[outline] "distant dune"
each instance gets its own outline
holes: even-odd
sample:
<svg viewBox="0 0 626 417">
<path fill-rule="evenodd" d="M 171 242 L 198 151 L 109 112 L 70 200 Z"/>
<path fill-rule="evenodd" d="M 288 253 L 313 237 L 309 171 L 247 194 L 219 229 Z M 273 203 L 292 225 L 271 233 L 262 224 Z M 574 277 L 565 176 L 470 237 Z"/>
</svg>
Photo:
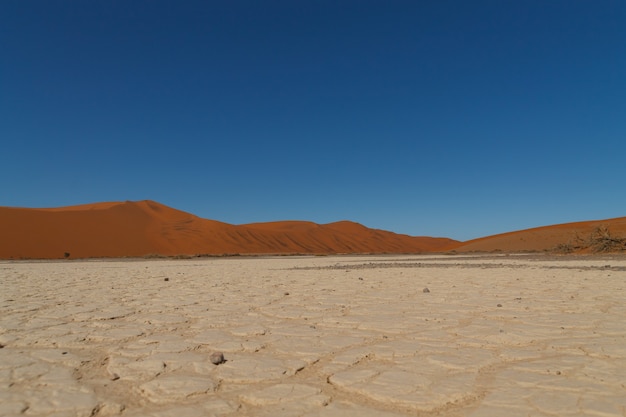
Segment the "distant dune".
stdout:
<svg viewBox="0 0 626 417">
<path fill-rule="evenodd" d="M 150 201 L 101 203 L 59 208 L 41 209 L 0 207 L 0 259 L 42 259 L 108 257 L 132 257 L 154 255 L 172 256 L 176 255 L 275 254 L 395 253 L 415 253 L 440 251 L 461 243 L 448 238 L 414 237 L 368 228 L 359 224 L 346 221 L 322 225 L 303 221 L 292 221 L 235 225 L 209 220 Z"/>
<path fill-rule="evenodd" d="M 534 228 L 489 236 L 461 243 L 453 249 L 459 252 L 492 252 L 496 251 L 509 252 L 527 252 L 550 251 L 565 253 L 614 252 L 626 250 L 626 217 L 612 219 L 580 222 L 568 223 Z"/>
<path fill-rule="evenodd" d="M 249 254 L 423 253 L 455 251 L 460 252 L 509 252 L 540 251 L 585 252 L 606 250 L 617 251 L 626 249 L 626 217 L 614 219 L 554 225 L 507 233 L 461 242 L 446 238 L 415 237 L 369 228 L 357 223 L 346 221 L 327 224 L 319 224 L 303 221 L 289 221 L 233 225 L 203 218 L 150 201 L 133 202 L 109 202 L 66 207 L 41 209 L 0 207 L 0 259 L 40 259 L 155 256 Z"/>
</svg>

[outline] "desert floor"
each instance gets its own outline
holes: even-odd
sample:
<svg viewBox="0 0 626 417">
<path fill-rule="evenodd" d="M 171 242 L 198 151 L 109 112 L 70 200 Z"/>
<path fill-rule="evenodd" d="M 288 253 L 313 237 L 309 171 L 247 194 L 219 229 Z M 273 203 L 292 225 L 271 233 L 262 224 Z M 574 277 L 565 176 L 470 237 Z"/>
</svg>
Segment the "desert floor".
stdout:
<svg viewBox="0 0 626 417">
<path fill-rule="evenodd" d="M 626 257 L 468 256 L 406 256 L 227 258 L 180 260 L 108 260 L 41 262 L 0 262 L 0 415 L 83 416 L 373 416 L 626 416 Z M 209 355 L 221 351 L 227 361 L 214 366 Z"/>
</svg>

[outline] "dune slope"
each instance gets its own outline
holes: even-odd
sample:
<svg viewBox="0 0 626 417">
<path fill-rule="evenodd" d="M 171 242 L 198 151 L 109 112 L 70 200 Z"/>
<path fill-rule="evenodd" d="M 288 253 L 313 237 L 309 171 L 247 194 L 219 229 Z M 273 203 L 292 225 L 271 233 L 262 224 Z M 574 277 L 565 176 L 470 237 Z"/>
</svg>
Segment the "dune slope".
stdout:
<svg viewBox="0 0 626 417">
<path fill-rule="evenodd" d="M 103 257 L 129 257 L 150 255 L 251 254 L 334 253 L 413 253 L 439 251 L 460 243 L 447 238 L 413 237 L 369 228 L 353 222 L 340 222 L 322 225 L 309 222 L 297 221 L 233 225 L 206 219 L 150 201 L 102 203 L 47 209 L 37 209 L 0 207 L 0 259 L 41 259 Z"/>
<path fill-rule="evenodd" d="M 458 244 L 454 249 L 459 252 L 490 252 L 494 251 L 511 252 L 538 251 L 585 252 L 617 251 L 626 249 L 622 244 L 626 244 L 626 217 L 612 219 L 567 223 L 528 229 L 484 237 Z M 610 238 L 615 241 L 613 247 L 604 247 L 604 243 L 609 243 Z"/>
</svg>

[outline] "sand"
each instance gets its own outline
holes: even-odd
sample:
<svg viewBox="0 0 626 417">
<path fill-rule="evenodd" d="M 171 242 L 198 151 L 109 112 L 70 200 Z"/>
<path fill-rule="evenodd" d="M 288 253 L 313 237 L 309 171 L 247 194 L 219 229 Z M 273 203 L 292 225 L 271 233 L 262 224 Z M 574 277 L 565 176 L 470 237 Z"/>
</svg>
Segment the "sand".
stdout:
<svg viewBox="0 0 626 417">
<path fill-rule="evenodd" d="M 612 245 L 611 251 L 624 253 L 626 249 L 626 217 L 609 219 L 567 223 L 545 226 L 499 234 L 476 239 L 461 243 L 456 246 L 452 245 L 451 249 L 460 252 L 490 252 L 495 251 L 510 252 L 536 252 L 547 251 L 552 252 L 567 249 L 573 252 L 584 253 L 594 252 L 601 248 L 596 247 L 597 242 L 592 241 L 594 236 L 599 237 L 598 232 L 603 231 L 609 235 L 606 236 L 620 240 Z"/>
<path fill-rule="evenodd" d="M 412 236 L 371 228 L 349 221 L 320 224 L 307 221 L 284 221 L 235 225 L 202 218 L 149 200 L 144 201 L 108 202 L 66 207 L 36 209 L 32 208 L 0 207 L 0 260 L 108 258 L 164 256 L 183 256 L 237 254 L 255 255 L 264 254 L 347 254 L 438 253 L 453 251 L 457 253 L 494 252 L 508 253 L 531 252 L 573 252 L 582 253 L 600 251 L 626 252 L 626 217 L 552 225 L 488 236 L 464 242 L 442 237 Z M 599 230 L 603 230 L 614 240 L 609 247 L 596 245 L 592 238 Z"/>
<path fill-rule="evenodd" d="M 626 257 L 456 256 L 437 256 L 222 258 L 184 260 L 0 262 L 0 415 L 7 416 L 312 416 L 626 416 Z M 214 352 L 222 352 L 226 362 L 216 365 L 210 359 Z"/>
<path fill-rule="evenodd" d="M 135 202 L 109 202 L 67 207 L 38 209 L 26 208 L 0 207 L 0 230 L 2 234 L 0 241 L 0 259 L 39 259 L 141 257 L 155 254 L 164 256 L 218 254 L 285 254 L 412 253 L 441 251 L 460 242 L 451 239 L 410 236 L 377 229 L 371 229 L 354 222 L 342 221 L 326 224 L 318 224 L 306 221 L 287 221 L 241 225 L 234 225 L 202 218 L 155 202 L 146 200 Z"/>
</svg>

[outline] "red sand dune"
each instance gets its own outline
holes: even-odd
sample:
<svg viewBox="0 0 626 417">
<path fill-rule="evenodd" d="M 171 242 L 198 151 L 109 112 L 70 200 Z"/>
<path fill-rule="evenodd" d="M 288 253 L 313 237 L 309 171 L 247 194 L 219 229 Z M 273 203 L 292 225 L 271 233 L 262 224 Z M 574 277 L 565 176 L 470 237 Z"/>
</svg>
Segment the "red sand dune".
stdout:
<svg viewBox="0 0 626 417">
<path fill-rule="evenodd" d="M 309 222 L 297 221 L 232 225 L 202 218 L 150 201 L 135 202 L 101 203 L 59 208 L 39 209 L 0 207 L 0 259 L 48 259 L 63 258 L 67 252 L 71 258 L 110 257 L 129 257 L 152 255 L 245 254 L 342 253 L 413 253 L 439 251 L 461 243 L 447 238 L 414 237 L 368 228 L 356 223 L 346 221 L 322 225 Z"/>
<path fill-rule="evenodd" d="M 613 237 L 622 238 L 626 246 L 626 217 L 606 220 L 572 223 L 548 226 L 490 236 L 465 242 L 445 238 L 415 237 L 369 228 L 357 223 L 345 221 L 321 225 L 304 221 L 290 221 L 234 225 L 205 219 L 150 201 L 133 202 L 109 202 L 57 208 L 37 209 L 0 207 L 0 259 L 47 259 L 64 258 L 66 253 L 72 258 L 109 257 L 131 257 L 155 255 L 292 254 L 374 253 L 414 253 L 455 251 L 460 252 L 512 252 L 552 250 L 559 246 L 581 252 L 588 250 L 588 239 L 598 227 L 606 227 Z"/>
<path fill-rule="evenodd" d="M 558 250 L 563 251 L 570 250 L 574 252 L 592 252 L 594 242 L 589 241 L 595 236 L 599 237 L 597 232 L 599 228 L 608 231 L 611 237 L 621 239 L 622 250 L 626 248 L 626 217 L 612 219 L 580 222 L 568 223 L 534 228 L 489 236 L 461 243 L 452 249 L 458 252 L 491 252 L 495 251 L 510 252 L 529 252 Z"/>
</svg>

